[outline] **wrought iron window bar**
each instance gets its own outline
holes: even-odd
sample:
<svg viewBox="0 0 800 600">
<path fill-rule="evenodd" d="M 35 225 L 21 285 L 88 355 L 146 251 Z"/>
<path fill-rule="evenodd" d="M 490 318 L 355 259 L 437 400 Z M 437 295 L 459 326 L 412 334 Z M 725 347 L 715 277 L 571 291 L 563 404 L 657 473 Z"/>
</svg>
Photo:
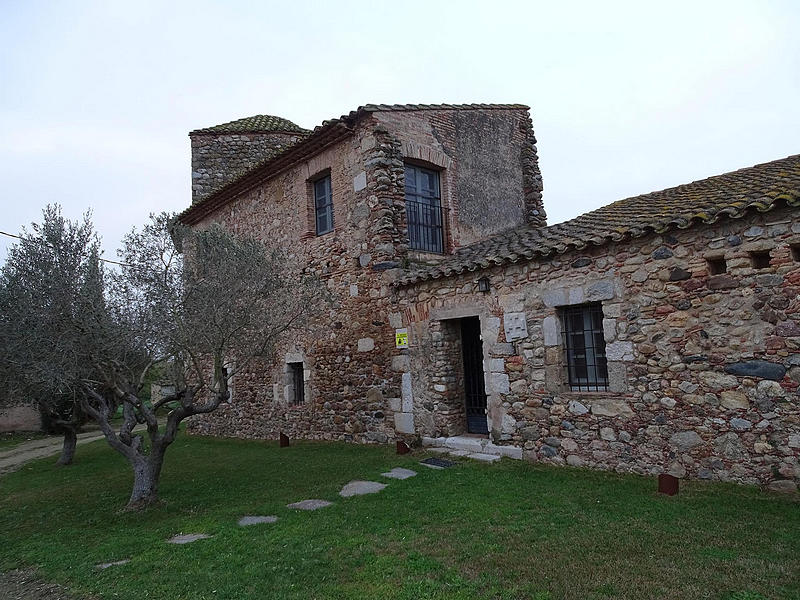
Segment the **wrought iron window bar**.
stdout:
<svg viewBox="0 0 800 600">
<path fill-rule="evenodd" d="M 429 252 L 444 253 L 444 222 L 443 215 L 445 209 L 440 205 L 406 200 L 407 224 L 410 248 Z"/>
<path fill-rule="evenodd" d="M 608 391 L 608 372 L 602 321 L 603 317 L 601 303 L 593 303 L 563 309 L 561 314 L 562 322 L 562 335 L 569 386 L 572 391 Z"/>
</svg>

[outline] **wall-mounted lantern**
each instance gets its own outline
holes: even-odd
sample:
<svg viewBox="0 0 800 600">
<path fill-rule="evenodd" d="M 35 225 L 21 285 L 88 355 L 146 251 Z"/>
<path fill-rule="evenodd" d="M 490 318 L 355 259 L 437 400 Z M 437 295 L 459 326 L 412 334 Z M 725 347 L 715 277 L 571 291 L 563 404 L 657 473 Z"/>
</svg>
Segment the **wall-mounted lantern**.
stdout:
<svg viewBox="0 0 800 600">
<path fill-rule="evenodd" d="M 478 291 L 485 293 L 488 293 L 490 290 L 490 283 L 488 278 L 484 277 L 477 280 L 478 287 Z"/>
</svg>

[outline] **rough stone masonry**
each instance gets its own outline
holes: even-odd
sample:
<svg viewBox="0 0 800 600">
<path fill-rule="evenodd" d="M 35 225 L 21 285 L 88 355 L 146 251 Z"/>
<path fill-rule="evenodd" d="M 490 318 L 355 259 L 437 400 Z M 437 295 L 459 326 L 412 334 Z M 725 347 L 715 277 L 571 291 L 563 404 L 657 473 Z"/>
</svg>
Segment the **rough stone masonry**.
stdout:
<svg viewBox="0 0 800 600">
<path fill-rule="evenodd" d="M 208 139 L 254 167 L 230 179 L 185 210 L 180 220 L 197 228 L 216 222 L 291 250 L 307 270 L 322 277 L 338 301 L 317 323 L 317 333 L 284 340 L 276 360 L 236 376 L 234 403 L 191 423 L 192 433 L 272 438 L 281 430 L 293 437 L 383 443 L 398 439 L 435 445 L 470 442 L 464 402 L 476 368 L 482 371 L 486 431 L 478 440 L 481 451 L 545 462 L 631 472 L 768 484 L 790 491 L 800 479 L 800 296 L 800 157 L 794 156 L 655 193 L 623 200 L 561 224 L 546 226 L 535 139 L 527 107 L 517 105 L 368 105 L 305 133 L 269 157 L 253 159 L 231 136 L 238 122 L 206 130 Z M 426 235 L 441 235 L 442 253 L 420 251 L 410 239 L 409 227 L 408 176 L 421 168 L 439 187 L 428 201 L 441 218 L 425 221 Z M 316 235 L 313 182 L 330 176 L 334 231 Z M 479 341 L 464 339 L 463 319 L 479 319 L 481 356 L 477 368 L 466 360 L 466 351 Z M 297 366 L 303 368 L 303 403 L 294 404 Z M 258 136 L 283 135 L 272 121 L 263 121 Z M 396 333 L 408 332 L 408 348 L 396 346 Z"/>
</svg>

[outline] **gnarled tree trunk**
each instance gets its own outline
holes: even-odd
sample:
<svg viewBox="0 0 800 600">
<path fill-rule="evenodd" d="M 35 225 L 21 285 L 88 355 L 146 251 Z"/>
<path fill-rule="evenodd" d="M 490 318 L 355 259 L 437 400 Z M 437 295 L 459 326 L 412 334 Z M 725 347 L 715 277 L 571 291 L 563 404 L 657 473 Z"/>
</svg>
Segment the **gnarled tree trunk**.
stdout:
<svg viewBox="0 0 800 600">
<path fill-rule="evenodd" d="M 126 509 L 132 511 L 141 509 L 158 502 L 158 485 L 164 458 L 163 450 L 154 448 L 150 454 L 145 456 L 137 456 L 132 462 L 134 478 L 133 487 Z"/>
<path fill-rule="evenodd" d="M 64 439 L 61 454 L 57 462 L 58 465 L 68 465 L 72 464 L 77 444 L 77 433 L 75 429 L 67 427 L 64 427 L 63 431 Z"/>
</svg>

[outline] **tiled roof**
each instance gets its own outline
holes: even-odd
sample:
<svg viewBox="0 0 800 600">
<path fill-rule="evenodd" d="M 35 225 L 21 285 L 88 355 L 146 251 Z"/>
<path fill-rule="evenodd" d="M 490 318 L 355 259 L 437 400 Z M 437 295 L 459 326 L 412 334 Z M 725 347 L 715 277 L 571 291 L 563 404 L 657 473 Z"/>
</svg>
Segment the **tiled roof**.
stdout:
<svg viewBox="0 0 800 600">
<path fill-rule="evenodd" d="M 255 115 L 250 117 L 240 119 L 226 123 L 206 128 L 194 130 L 188 135 L 207 134 L 234 133 L 288 132 L 293 133 L 309 133 L 307 130 L 286 119 L 280 117 L 269 115 Z"/>
<path fill-rule="evenodd" d="M 274 155 L 268 157 L 239 175 L 204 199 L 194 204 L 178 215 L 178 219 L 185 224 L 196 223 L 235 197 L 252 189 L 267 179 L 307 158 L 348 135 L 352 132 L 355 122 L 364 114 L 393 111 L 402 112 L 429 110 L 503 110 L 516 109 L 529 110 L 528 106 L 520 104 L 367 104 L 339 118 L 327 120 L 310 132 L 300 129 L 308 135 Z M 277 119 L 296 127 L 292 122 L 276 117 L 260 116 L 194 131 L 190 134 L 234 132 L 234 130 L 221 129 L 252 119 L 262 118 Z M 244 129 L 235 131 L 242 133 Z"/>
<path fill-rule="evenodd" d="M 660 191 L 621 200 L 562 223 L 541 228 L 527 226 L 513 229 L 460 249 L 451 257 L 436 265 L 408 271 L 395 284 L 406 285 L 424 280 L 449 276 L 547 255 L 563 253 L 571 249 L 578 249 L 645 235 L 653 232 L 662 233 L 674 228 L 685 229 L 700 223 L 710 224 L 725 218 L 739 218 L 752 211 L 766 212 L 783 205 L 800 208 L 800 154 Z"/>
</svg>

